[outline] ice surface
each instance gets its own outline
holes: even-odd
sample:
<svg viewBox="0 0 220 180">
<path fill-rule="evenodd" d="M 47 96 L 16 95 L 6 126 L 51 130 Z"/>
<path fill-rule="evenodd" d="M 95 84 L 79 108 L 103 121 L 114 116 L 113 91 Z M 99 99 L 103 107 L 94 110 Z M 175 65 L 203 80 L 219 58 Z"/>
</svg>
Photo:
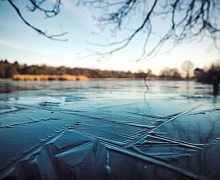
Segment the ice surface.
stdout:
<svg viewBox="0 0 220 180">
<path fill-rule="evenodd" d="M 17 108 L 6 104 L 7 103 L 1 103 L 0 101 L 0 115 L 2 113 L 9 112 L 17 110 Z"/>
<path fill-rule="evenodd" d="M 151 88 L 147 91 L 142 81 L 100 81 L 78 82 L 66 82 L 21 82 L 8 82 L 9 92 L 5 89 L 0 96 L 0 179 L 8 178 L 17 179 L 165 179 L 218 179 L 220 172 L 217 167 L 220 162 L 220 117 L 219 96 L 210 95 L 210 86 L 193 82 L 151 81 L 147 84 Z M 5 82 L 1 84 L 6 87 Z"/>
</svg>

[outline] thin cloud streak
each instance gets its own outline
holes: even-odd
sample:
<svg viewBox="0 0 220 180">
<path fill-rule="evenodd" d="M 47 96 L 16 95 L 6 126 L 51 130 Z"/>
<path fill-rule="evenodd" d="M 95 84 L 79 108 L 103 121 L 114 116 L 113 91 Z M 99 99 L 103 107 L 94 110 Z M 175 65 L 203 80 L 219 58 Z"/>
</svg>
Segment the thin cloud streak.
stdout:
<svg viewBox="0 0 220 180">
<path fill-rule="evenodd" d="M 6 46 L 12 48 L 22 50 L 28 50 L 17 43 L 13 42 L 6 40 L 8 41 L 1 39 L 0 40 L 0 45 Z"/>
<path fill-rule="evenodd" d="M 52 53 L 49 51 L 42 49 L 44 50 L 38 49 L 38 50 L 33 48 L 29 48 L 22 45 L 18 43 L 15 43 L 15 42 L 2 39 L 0 39 L 0 46 L 4 46 L 15 49 L 16 50 L 28 51 L 33 53 L 33 52 L 35 53 L 47 55 L 54 55 L 54 53 Z"/>
</svg>

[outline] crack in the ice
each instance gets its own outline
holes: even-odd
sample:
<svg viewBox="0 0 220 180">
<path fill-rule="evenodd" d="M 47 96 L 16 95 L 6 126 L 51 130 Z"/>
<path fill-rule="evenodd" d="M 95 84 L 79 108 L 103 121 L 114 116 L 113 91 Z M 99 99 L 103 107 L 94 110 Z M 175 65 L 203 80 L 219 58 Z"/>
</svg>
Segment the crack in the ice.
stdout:
<svg viewBox="0 0 220 180">
<path fill-rule="evenodd" d="M 5 125 L 1 125 L 0 128 L 11 128 L 23 125 L 37 123 L 44 121 L 48 121 L 61 120 L 58 118 L 42 118 L 44 119 L 39 119 L 27 122 L 13 123 L 14 124 Z"/>
<path fill-rule="evenodd" d="M 170 119 L 162 123 L 149 131 L 143 134 L 134 140 L 125 145 L 124 147 L 127 148 L 134 145 L 135 144 L 141 142 L 151 134 L 155 132 L 155 130 L 156 130 L 163 125 L 178 118 L 179 117 L 183 116 L 183 115 L 187 114 L 195 109 L 199 107 L 198 105 L 197 107 L 195 107 L 189 110 L 185 111 L 182 112 Z"/>
</svg>

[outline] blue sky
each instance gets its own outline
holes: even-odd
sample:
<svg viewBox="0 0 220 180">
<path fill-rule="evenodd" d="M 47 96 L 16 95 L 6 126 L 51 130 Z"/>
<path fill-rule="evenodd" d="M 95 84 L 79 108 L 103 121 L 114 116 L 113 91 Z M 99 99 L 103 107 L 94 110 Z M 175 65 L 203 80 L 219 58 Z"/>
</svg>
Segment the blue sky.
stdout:
<svg viewBox="0 0 220 180">
<path fill-rule="evenodd" d="M 110 59 L 99 61 L 97 56 L 93 56 L 88 58 L 80 58 L 91 53 L 86 49 L 92 49 L 101 51 L 104 48 L 96 47 L 87 42 L 102 44 L 108 41 L 113 41 L 124 36 L 128 35 L 126 31 L 119 32 L 117 37 L 115 39 L 111 37 L 108 29 L 100 34 L 96 34 L 93 32 L 100 32 L 96 25 L 98 23 L 91 17 L 100 12 L 96 12 L 82 6 L 76 7 L 74 3 L 70 0 L 65 0 L 62 7 L 59 15 L 51 19 L 46 19 L 43 13 L 31 13 L 27 11 L 25 4 L 19 4 L 22 9 L 22 12 L 25 18 L 33 24 L 49 34 L 56 34 L 64 31 L 68 31 L 68 33 L 64 38 L 69 40 L 65 42 L 62 42 L 50 40 L 41 35 L 40 35 L 23 23 L 14 10 L 8 3 L 7 1 L 2 1 L 0 4 L 0 56 L 1 60 L 6 58 L 10 61 L 18 60 L 19 63 L 25 63 L 29 65 L 34 64 L 42 65 L 43 64 L 57 66 L 61 66 L 62 65 L 72 67 L 97 68 L 111 70 L 126 70 L 134 71 L 151 69 L 157 74 L 159 74 L 160 70 L 166 67 L 174 68 L 172 67 L 180 68 L 184 60 L 191 60 L 196 67 L 201 67 L 206 66 L 220 58 L 220 53 L 214 48 L 212 48 L 212 42 L 208 38 L 204 38 L 203 41 L 196 41 L 192 42 L 188 41 L 179 46 L 175 47 L 172 51 L 168 52 L 166 51 L 173 45 L 170 43 L 165 44 L 162 50 L 152 58 L 136 63 L 135 61 L 141 54 L 142 50 L 141 39 L 143 39 L 146 34 L 139 34 L 128 47 L 112 55 Z M 166 20 L 155 22 L 156 27 L 155 32 L 148 46 L 149 48 L 159 36 L 159 32 L 166 26 Z"/>
</svg>

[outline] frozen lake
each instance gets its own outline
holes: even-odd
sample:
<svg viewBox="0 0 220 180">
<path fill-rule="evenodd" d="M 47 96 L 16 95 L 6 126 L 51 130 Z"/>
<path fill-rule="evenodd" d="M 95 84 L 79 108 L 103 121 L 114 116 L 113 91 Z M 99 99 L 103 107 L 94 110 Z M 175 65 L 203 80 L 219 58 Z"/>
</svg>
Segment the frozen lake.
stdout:
<svg viewBox="0 0 220 180">
<path fill-rule="evenodd" d="M 220 175 L 219 167 L 220 159 L 220 97 L 212 95 L 212 86 L 190 81 L 147 81 L 149 89 L 145 88 L 144 81 L 37 81 L 29 82 L 25 81 L 9 81 L 0 83 L 0 179 L 8 178 L 23 179 L 142 179 L 217 179 Z"/>
</svg>

